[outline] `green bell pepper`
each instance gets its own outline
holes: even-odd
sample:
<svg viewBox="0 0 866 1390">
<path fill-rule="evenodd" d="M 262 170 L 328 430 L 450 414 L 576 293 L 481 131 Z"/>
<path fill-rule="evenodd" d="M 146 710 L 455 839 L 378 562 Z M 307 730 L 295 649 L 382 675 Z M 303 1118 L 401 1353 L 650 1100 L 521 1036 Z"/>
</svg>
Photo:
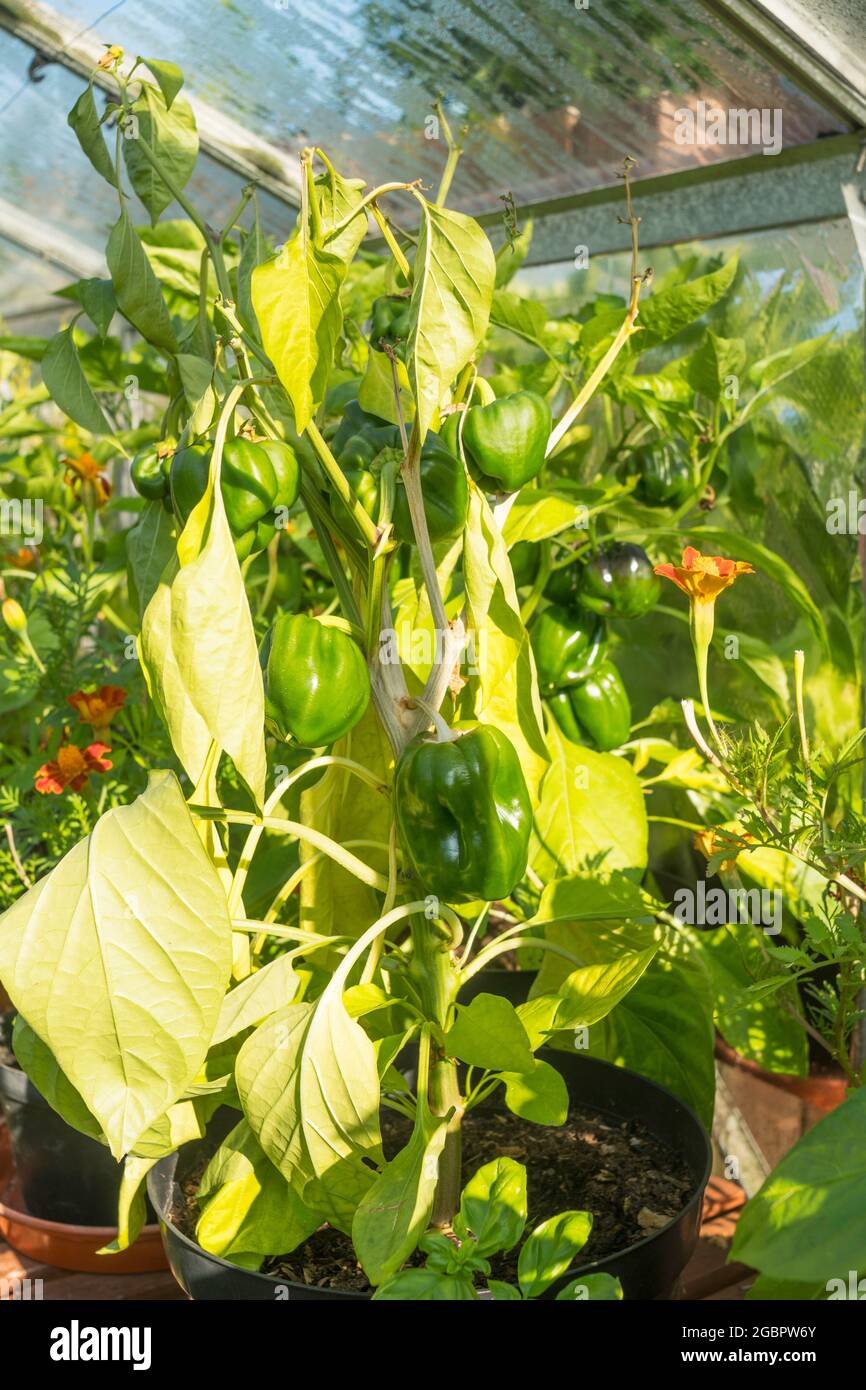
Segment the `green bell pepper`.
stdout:
<svg viewBox="0 0 866 1390">
<path fill-rule="evenodd" d="M 266 726 L 281 742 L 293 738 L 301 745 L 313 748 L 329 745 L 349 731 L 364 714 L 371 695 L 369 672 L 363 653 L 351 636 L 340 628 L 300 613 L 280 615 L 262 645 L 260 657 L 264 670 Z"/>
<path fill-rule="evenodd" d="M 240 560 L 263 549 L 276 533 L 274 512 L 276 507 L 290 508 L 298 496 L 299 472 L 297 459 L 291 446 L 280 441 L 254 441 L 240 436 L 226 441 L 223 452 L 221 471 L 221 493 L 236 552 Z M 180 521 L 184 523 L 206 489 L 211 457 L 211 447 L 189 446 L 176 452 L 171 463 L 170 478 L 171 497 Z"/>
<path fill-rule="evenodd" d="M 560 694 L 567 694 L 567 707 L 562 701 L 550 703 L 554 714 L 567 737 L 577 742 L 586 742 L 586 737 L 575 737 L 575 728 L 579 734 L 583 731 L 600 751 L 608 751 L 620 747 L 628 739 L 631 726 L 631 708 L 628 695 L 617 668 L 609 661 L 604 661 L 584 682 Z"/>
<path fill-rule="evenodd" d="M 639 474 L 635 495 L 649 506 L 679 506 L 695 491 L 695 484 L 692 465 L 687 455 L 668 441 L 661 441 L 653 445 L 637 450 L 629 461 L 629 468 L 636 464 Z"/>
<path fill-rule="evenodd" d="M 368 440 L 374 447 L 372 457 L 384 447 L 395 447 L 395 441 L 399 443 L 399 432 L 396 426 L 364 410 L 357 400 L 352 400 L 344 408 L 340 422 L 330 441 L 330 448 L 336 459 L 340 459 L 350 439 L 360 436 Z"/>
<path fill-rule="evenodd" d="M 374 350 L 381 351 L 384 344 L 392 348 L 400 360 L 405 360 L 405 349 L 410 330 L 411 311 L 409 297 L 387 295 L 376 298 L 372 307 L 369 343 Z"/>
<path fill-rule="evenodd" d="M 169 446 L 150 445 L 136 453 L 131 463 L 131 480 L 137 492 L 149 500 L 163 500 L 168 494 L 169 483 L 168 479 L 171 462 L 171 450 Z"/>
<path fill-rule="evenodd" d="M 471 407 L 465 413 L 462 435 L 464 453 L 469 470 L 480 486 L 489 492 L 513 492 L 538 474 L 543 464 L 552 425 L 550 407 L 545 399 L 533 392 L 525 390 L 493 400 L 490 404 Z M 447 416 L 440 433 L 452 452 L 458 453 L 459 411 Z"/>
<path fill-rule="evenodd" d="M 493 901 L 507 897 L 522 878 L 526 869 L 533 810 L 517 753 L 505 734 L 494 726 L 480 724 L 441 742 L 423 735 L 410 743 L 400 755 L 395 772 L 394 795 L 397 824 L 404 855 L 423 888 L 447 902 L 482 900 Z"/>
<path fill-rule="evenodd" d="M 585 679 L 603 660 L 607 645 L 606 624 L 599 615 L 582 609 L 551 605 L 538 614 L 530 627 L 530 635 L 540 689 L 543 695 L 565 687 L 576 685 Z"/>
<path fill-rule="evenodd" d="M 437 435 L 431 432 L 423 444 L 420 460 L 420 477 L 429 534 L 432 542 L 456 538 L 464 527 L 468 509 L 468 486 L 463 465 L 445 446 Z M 352 488 L 368 515 L 377 521 L 379 512 L 381 466 L 389 456 L 383 449 L 373 454 L 374 445 L 364 436 L 354 436 L 348 440 L 338 460 Z M 398 466 L 395 479 L 395 493 L 392 519 L 397 540 L 414 545 L 414 534 L 404 483 Z M 395 429 L 396 444 L 387 446 L 394 461 L 403 457 L 399 448 L 399 431 Z M 334 505 L 347 517 L 346 509 L 335 499 Z"/>
<path fill-rule="evenodd" d="M 660 591 L 660 582 L 645 551 L 635 543 L 611 542 L 601 547 L 584 565 L 580 576 L 579 599 L 582 606 L 602 615 L 623 618 L 635 618 L 643 615 L 656 605 Z"/>
</svg>

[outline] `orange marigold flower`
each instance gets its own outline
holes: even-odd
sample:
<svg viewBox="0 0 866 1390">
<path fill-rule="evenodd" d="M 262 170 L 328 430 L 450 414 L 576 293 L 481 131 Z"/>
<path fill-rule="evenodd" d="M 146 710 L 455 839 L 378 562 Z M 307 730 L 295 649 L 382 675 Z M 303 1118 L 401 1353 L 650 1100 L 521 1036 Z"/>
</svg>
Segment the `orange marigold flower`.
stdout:
<svg viewBox="0 0 866 1390">
<path fill-rule="evenodd" d="M 66 787 L 78 792 L 83 787 L 91 774 L 103 773 L 112 768 L 112 763 L 104 755 L 111 751 L 110 747 L 100 743 L 93 743 L 83 750 L 74 745 L 67 745 L 60 748 L 56 759 L 44 764 L 37 772 L 35 778 L 35 789 L 42 794 L 60 794 Z"/>
<path fill-rule="evenodd" d="M 732 585 L 739 575 L 755 573 L 753 566 L 749 562 L 735 561 L 722 557 L 703 556 L 694 546 L 684 548 L 681 567 L 669 563 L 655 566 L 655 574 L 672 580 L 694 602 L 702 603 L 713 602 L 720 593 Z"/>
<path fill-rule="evenodd" d="M 82 723 L 89 724 L 97 731 L 107 728 L 114 716 L 124 704 L 127 694 L 126 690 L 113 685 L 104 685 L 91 692 L 79 691 L 68 697 L 67 701 L 78 713 Z"/>
<path fill-rule="evenodd" d="M 76 458 L 67 456 L 62 460 L 66 466 L 65 480 L 78 497 L 87 485 L 91 486 L 98 506 L 104 505 L 111 496 L 111 485 L 101 472 L 99 463 L 89 453 L 85 452 Z"/>
<path fill-rule="evenodd" d="M 37 559 L 36 551 L 28 547 L 20 547 L 22 548 L 7 552 L 5 556 L 6 563 L 11 567 L 19 569 L 29 569 L 35 566 Z"/>
</svg>

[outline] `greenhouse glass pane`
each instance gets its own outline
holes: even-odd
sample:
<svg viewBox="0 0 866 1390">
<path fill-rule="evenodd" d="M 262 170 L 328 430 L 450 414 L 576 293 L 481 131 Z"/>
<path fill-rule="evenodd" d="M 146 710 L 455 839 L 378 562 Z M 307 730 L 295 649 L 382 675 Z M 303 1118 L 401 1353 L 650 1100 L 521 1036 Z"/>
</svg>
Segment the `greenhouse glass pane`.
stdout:
<svg viewBox="0 0 866 1390">
<path fill-rule="evenodd" d="M 4 158 L 0 175 L 0 200 L 39 219 L 48 227 L 55 225 L 93 251 L 103 252 L 109 228 L 119 215 L 116 192 L 93 172 L 65 118 L 86 84 L 76 74 L 55 63 L 41 69 L 38 82 L 22 81 L 33 53 L 23 42 L 0 32 L 0 127 L 3 133 Z M 202 153 L 186 190 L 205 218 L 217 227 L 236 204 L 246 180 Z M 286 235 L 294 222 L 294 211 L 265 193 L 258 194 L 265 228 L 279 240 Z M 137 199 L 132 197 L 132 214 L 137 221 L 146 222 L 149 217 Z M 179 214 L 176 205 L 166 208 L 165 219 Z M 96 90 L 97 108 L 101 110 L 105 97 Z"/>
<path fill-rule="evenodd" d="M 341 169 L 373 180 L 420 177 L 433 186 L 444 162 L 443 140 L 432 138 L 433 101 L 440 91 L 453 123 L 471 122 L 471 136 L 455 181 L 452 202 L 470 212 L 491 209 L 507 188 L 521 202 L 549 199 L 613 183 L 625 153 L 637 159 L 641 178 L 755 153 L 762 141 L 736 144 L 679 143 L 682 109 L 713 109 L 782 112 L 781 141 L 786 148 L 846 129 L 843 124 L 693 0 L 612 0 L 582 8 L 571 0 L 501 0 L 495 7 L 458 0 L 331 0 L 246 0 L 246 4 L 207 0 L 184 6 L 181 25 L 175 0 L 118 4 L 103 22 L 104 0 L 64 0 L 54 8 L 96 37 L 122 44 L 128 52 L 173 58 L 185 69 L 190 91 L 287 151 L 312 143 L 323 146 Z"/>
</svg>

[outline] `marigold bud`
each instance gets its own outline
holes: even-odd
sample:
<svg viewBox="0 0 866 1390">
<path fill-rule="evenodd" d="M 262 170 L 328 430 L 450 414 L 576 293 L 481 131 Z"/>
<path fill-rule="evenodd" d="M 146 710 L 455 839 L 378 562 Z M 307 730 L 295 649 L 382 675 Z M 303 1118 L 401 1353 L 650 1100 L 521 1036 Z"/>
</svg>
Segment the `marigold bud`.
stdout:
<svg viewBox="0 0 866 1390">
<path fill-rule="evenodd" d="M 15 633 L 24 633 L 27 628 L 27 617 L 22 607 L 15 599 L 7 598 L 2 602 L 2 616 L 8 628 Z"/>
</svg>

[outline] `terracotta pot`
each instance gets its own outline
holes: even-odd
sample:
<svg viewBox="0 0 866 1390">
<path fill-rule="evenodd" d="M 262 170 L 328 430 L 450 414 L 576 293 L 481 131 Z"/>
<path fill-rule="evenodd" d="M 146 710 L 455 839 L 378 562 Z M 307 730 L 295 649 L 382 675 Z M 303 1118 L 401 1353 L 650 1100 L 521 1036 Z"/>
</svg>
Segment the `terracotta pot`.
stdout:
<svg viewBox="0 0 866 1390">
<path fill-rule="evenodd" d="M 805 1077 L 767 1071 L 751 1060 L 744 1057 L 728 1045 L 721 1036 L 716 1034 L 715 1055 L 718 1060 L 769 1085 L 777 1088 L 825 1113 L 835 1109 L 845 1099 L 848 1083 L 841 1071 L 825 1074 L 815 1074 Z"/>
<path fill-rule="evenodd" d="M 8 1131 L 0 1124 L 0 1234 L 17 1253 L 39 1262 L 76 1272 L 111 1274 L 126 1274 L 150 1272 L 168 1268 L 158 1225 L 146 1226 L 135 1244 L 130 1249 L 115 1255 L 98 1255 L 97 1251 L 116 1237 L 116 1227 L 78 1226 L 32 1217 L 24 1208 L 14 1171 Z"/>
</svg>

